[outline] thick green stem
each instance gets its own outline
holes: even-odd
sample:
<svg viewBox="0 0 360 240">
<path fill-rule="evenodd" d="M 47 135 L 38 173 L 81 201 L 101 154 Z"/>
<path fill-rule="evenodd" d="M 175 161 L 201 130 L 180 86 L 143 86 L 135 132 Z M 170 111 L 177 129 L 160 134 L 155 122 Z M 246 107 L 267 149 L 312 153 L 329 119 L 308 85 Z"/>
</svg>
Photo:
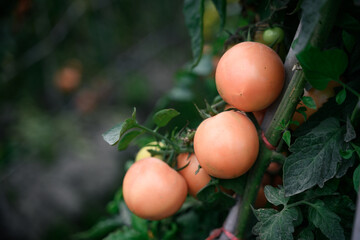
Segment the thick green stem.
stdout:
<svg viewBox="0 0 360 240">
<path fill-rule="evenodd" d="M 281 138 L 283 131 L 279 127 L 282 122 L 288 123 L 292 116 L 295 110 L 303 91 L 306 81 L 302 70 L 298 68 L 291 78 L 291 80 L 288 85 L 279 105 L 274 115 L 270 124 L 265 132 L 265 136 L 270 143 L 274 146 L 276 146 Z M 251 204 L 253 204 L 256 198 L 259 186 L 260 186 L 261 180 L 271 159 L 271 151 L 266 148 L 265 144 L 260 144 L 260 150 L 258 158 L 254 166 L 249 173 L 243 197 L 243 202 L 239 209 L 239 214 L 238 229 L 237 235 L 239 238 L 243 238 L 248 224 L 251 212 Z M 310 44 L 321 49 L 323 47 L 331 30 L 336 13 L 340 2 L 336 0 L 334 1 L 328 1 L 321 12 L 322 16 L 315 29 L 310 40 Z M 286 69 L 286 71 L 292 71 L 292 69 Z"/>
</svg>

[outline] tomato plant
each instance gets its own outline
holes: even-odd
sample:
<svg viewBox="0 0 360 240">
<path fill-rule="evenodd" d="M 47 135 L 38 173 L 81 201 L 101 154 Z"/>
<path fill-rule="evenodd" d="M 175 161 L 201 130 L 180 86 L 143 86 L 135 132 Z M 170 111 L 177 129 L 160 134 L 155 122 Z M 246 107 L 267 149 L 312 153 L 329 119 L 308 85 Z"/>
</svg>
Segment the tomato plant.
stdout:
<svg viewBox="0 0 360 240">
<path fill-rule="evenodd" d="M 155 112 L 153 119 L 153 129 L 137 123 L 134 110 L 132 117 L 122 122 L 104 134 L 104 139 L 111 145 L 118 144 L 118 149 L 123 150 L 136 138 L 146 133 L 165 144 L 160 150 L 164 157 L 161 165 L 186 179 L 190 195 L 197 198 L 188 198 L 183 204 L 183 192 L 178 196 L 179 187 L 165 188 L 170 201 L 175 196 L 181 199 L 181 209 L 177 202 L 172 204 L 172 216 L 161 214 L 151 220 L 168 216 L 160 223 L 166 225 L 167 220 L 177 226 L 183 226 L 178 222 L 192 214 L 194 219 L 199 219 L 205 215 L 198 214 L 198 208 L 211 209 L 211 213 L 223 214 L 225 210 L 228 214 L 226 220 L 216 226 L 220 229 L 209 228 L 210 223 L 203 225 L 209 240 L 231 232 L 240 238 L 269 240 L 282 239 L 349 239 L 354 223 L 354 212 L 360 178 L 359 151 L 360 93 L 358 62 L 360 58 L 359 30 L 360 21 L 352 9 L 360 10 L 352 3 L 341 4 L 334 1 L 315 2 L 307 1 L 284 2 L 276 1 L 269 8 L 244 3 L 241 18 L 242 25 L 237 27 L 226 37 L 218 36 L 221 47 L 217 47 L 217 42 L 213 42 L 214 59 L 221 56 L 212 79 L 219 94 L 211 102 L 204 96 L 205 102 L 196 102 L 194 106 L 202 120 L 196 122 L 195 127 L 189 127 L 191 123 L 175 128 L 167 128 L 169 121 L 181 114 L 171 107 Z M 203 27 L 204 1 L 187 0 L 184 4 L 185 22 L 189 30 L 194 58 L 191 67 L 204 64 L 202 53 L 204 48 Z M 168 206 L 157 198 L 158 190 L 145 191 L 167 185 L 169 181 L 152 175 L 152 165 L 144 169 L 144 175 L 150 177 L 132 186 L 135 192 L 146 192 L 145 198 L 139 198 L 146 211 L 152 211 L 159 207 Z M 280 42 L 289 52 L 284 64 L 276 51 L 261 43 L 249 41 L 261 26 L 284 26 L 266 30 L 262 36 L 269 45 Z M 311 117 L 295 130 L 290 124 L 295 124 L 293 116 L 300 101 L 306 105 L 306 115 Z M 219 14 L 221 27 L 227 19 L 225 1 L 213 1 L 215 9 Z M 167 226 L 166 231 L 175 239 L 181 232 Z M 256 120 L 253 115 L 260 110 L 266 113 L 263 120 Z M 221 186 L 232 191 L 236 196 L 219 191 Z M 131 211 L 143 217 L 150 218 L 137 212 L 135 208 L 129 206 Z M 198 239 L 194 230 L 188 239 Z M 125 203 L 128 189 L 123 185 Z M 327 87 L 335 82 L 339 89 L 334 92 L 334 86 Z M 205 75 L 195 68 L 193 74 Z M 334 25 L 335 13 L 340 20 Z M 317 107 L 316 112 L 311 113 L 311 107 Z M 134 167 L 147 159 L 134 163 Z M 311 89 L 304 94 L 304 87 Z M 349 18 L 354 25 L 348 26 Z M 135 174 L 140 180 L 144 177 Z M 148 204 L 153 204 L 153 209 Z"/>
</svg>

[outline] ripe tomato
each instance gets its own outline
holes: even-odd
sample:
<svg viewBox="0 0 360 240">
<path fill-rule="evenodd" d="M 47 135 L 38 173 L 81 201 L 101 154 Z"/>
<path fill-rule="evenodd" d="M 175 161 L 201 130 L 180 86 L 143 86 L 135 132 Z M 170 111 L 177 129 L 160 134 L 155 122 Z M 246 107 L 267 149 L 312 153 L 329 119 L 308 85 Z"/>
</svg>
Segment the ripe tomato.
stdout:
<svg viewBox="0 0 360 240">
<path fill-rule="evenodd" d="M 264 109 L 274 102 L 279 95 L 283 87 L 284 81 L 284 67 L 282 61 L 275 51 L 263 44 L 255 42 L 242 42 L 229 49 L 221 58 L 217 66 L 215 77 L 217 90 L 224 101 L 242 111 L 249 112 L 259 111 Z"/>
<path fill-rule="evenodd" d="M 269 28 L 264 31 L 263 36 L 264 43 L 269 46 L 274 44 L 279 43 L 284 40 L 284 31 L 279 27 L 275 27 L 273 28 Z"/>
<path fill-rule="evenodd" d="M 282 165 L 276 162 L 271 162 L 267 168 L 266 172 L 267 171 L 269 173 L 274 175 L 275 174 L 279 173 L 281 169 Z"/>
<path fill-rule="evenodd" d="M 181 168 L 188 164 L 186 167 L 179 171 L 179 173 L 183 176 L 187 183 L 189 194 L 196 198 L 197 193 L 210 182 L 211 178 L 205 171 L 205 170 L 201 168 L 199 170 L 199 163 L 195 155 L 196 154 L 191 154 L 190 157 L 188 153 L 183 153 L 178 156 L 177 161 L 177 168 Z M 195 172 L 198 171 L 197 173 Z"/>
<path fill-rule="evenodd" d="M 151 157 L 151 152 L 150 154 L 149 150 L 158 151 L 162 150 L 159 148 L 164 145 L 162 144 L 164 143 L 159 143 L 155 141 L 149 143 L 148 144 L 140 149 L 137 154 L 135 158 L 135 161 L 138 161 L 145 158 Z M 163 160 L 163 159 L 162 155 L 156 155 L 152 157 L 154 157 Z M 158 145 L 160 146 L 157 146 Z"/>
<path fill-rule="evenodd" d="M 207 173 L 212 176 L 225 179 L 235 178 L 243 174 L 249 170 L 254 163 L 257 157 L 259 148 L 259 142 L 257 132 L 255 126 L 247 117 L 240 113 L 232 111 L 225 111 L 203 121 L 196 130 L 194 138 L 194 150 L 200 164 Z"/>
<path fill-rule="evenodd" d="M 306 109 L 305 113 L 306 113 L 307 118 L 308 118 L 316 112 L 317 112 L 319 108 L 321 108 L 323 104 L 327 102 L 329 98 L 335 96 L 335 93 L 334 88 L 341 85 L 340 84 L 340 83 L 334 81 L 330 81 L 327 87 L 323 90 L 318 90 L 314 88 L 312 88 L 308 91 L 304 91 L 304 96 L 307 96 L 312 97 L 316 105 L 316 109 L 309 108 L 305 105 L 304 105 L 302 101 L 298 104 L 297 109 L 301 107 L 305 107 Z M 295 112 L 292 119 L 293 121 L 297 121 L 300 126 L 305 120 L 304 116 L 300 113 L 299 112 Z M 297 129 L 297 125 L 293 124 L 289 127 L 293 130 Z"/>
<path fill-rule="evenodd" d="M 142 218 L 152 220 L 159 220 L 170 216 L 177 212 L 185 201 L 187 194 L 187 185 L 184 178 L 176 171 L 169 166 L 163 161 L 156 158 L 150 157 L 138 161 L 133 164 L 126 173 L 123 182 L 123 194 L 125 202 L 129 209 L 136 215 Z"/>
<path fill-rule="evenodd" d="M 55 84 L 58 89 L 63 92 L 68 93 L 74 91 L 80 85 L 82 72 L 79 69 L 74 67 L 68 66 L 69 67 L 65 67 L 56 73 L 55 78 Z"/>
</svg>

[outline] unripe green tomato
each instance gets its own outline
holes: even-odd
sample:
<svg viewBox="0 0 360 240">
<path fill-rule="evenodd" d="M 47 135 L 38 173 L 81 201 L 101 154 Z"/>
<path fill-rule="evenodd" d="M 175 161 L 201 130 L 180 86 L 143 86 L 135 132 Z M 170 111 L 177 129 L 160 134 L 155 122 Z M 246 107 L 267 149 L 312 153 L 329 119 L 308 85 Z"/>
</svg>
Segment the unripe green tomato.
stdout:
<svg viewBox="0 0 360 240">
<path fill-rule="evenodd" d="M 278 43 L 280 43 L 284 38 L 284 31 L 279 27 L 275 27 L 273 28 L 268 28 L 268 29 L 264 31 L 263 35 L 263 39 L 266 45 L 272 45 Z"/>
</svg>

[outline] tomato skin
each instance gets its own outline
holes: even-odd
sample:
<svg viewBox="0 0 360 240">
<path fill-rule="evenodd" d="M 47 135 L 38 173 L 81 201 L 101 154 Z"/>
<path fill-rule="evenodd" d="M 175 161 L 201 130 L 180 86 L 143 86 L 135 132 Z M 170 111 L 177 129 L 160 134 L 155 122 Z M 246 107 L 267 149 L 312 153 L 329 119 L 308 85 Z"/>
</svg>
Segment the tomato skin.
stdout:
<svg viewBox="0 0 360 240">
<path fill-rule="evenodd" d="M 271 174 L 274 175 L 280 172 L 280 171 L 282 167 L 282 165 L 276 162 L 271 162 L 267 168 L 267 170 L 266 171 Z"/>
<path fill-rule="evenodd" d="M 240 110 L 247 112 L 251 112 L 263 110 L 276 100 L 280 93 L 283 87 L 285 73 L 283 63 L 275 51 L 262 43 L 254 42 L 242 42 L 229 49 L 221 58 L 217 66 L 215 77 L 217 90 L 224 101 Z"/>
<path fill-rule="evenodd" d="M 125 202 L 131 212 L 142 218 L 152 220 L 159 220 L 171 216 L 179 210 L 186 198 L 188 189 L 184 178 L 177 172 L 160 159 L 150 157 L 138 161 L 133 164 L 126 173 L 123 182 L 123 194 Z"/>
<path fill-rule="evenodd" d="M 203 121 L 199 126 L 195 133 L 194 140 L 194 150 L 200 164 L 205 171 L 210 175 L 218 178 L 227 179 L 235 178 L 242 175 L 249 170 L 254 163 L 257 157 L 259 149 L 259 141 L 256 129 L 252 122 L 245 116 L 239 112 L 229 111 L 225 111 Z"/>
<path fill-rule="evenodd" d="M 273 28 L 269 28 L 264 31 L 263 36 L 263 40 L 266 45 L 271 45 L 282 42 L 284 38 L 284 31 L 279 27 L 275 27 Z"/>
<path fill-rule="evenodd" d="M 179 173 L 183 176 L 187 183 L 188 189 L 190 195 L 196 198 L 197 193 L 210 182 L 211 178 L 205 171 L 203 168 L 199 168 L 199 163 L 195 155 L 196 154 L 191 154 L 190 157 L 188 153 L 181 153 L 177 158 L 177 164 L 178 168 L 182 168 L 183 167 L 189 162 L 189 163 L 186 167 L 179 171 Z M 197 173 L 195 172 L 198 171 Z"/>
</svg>

